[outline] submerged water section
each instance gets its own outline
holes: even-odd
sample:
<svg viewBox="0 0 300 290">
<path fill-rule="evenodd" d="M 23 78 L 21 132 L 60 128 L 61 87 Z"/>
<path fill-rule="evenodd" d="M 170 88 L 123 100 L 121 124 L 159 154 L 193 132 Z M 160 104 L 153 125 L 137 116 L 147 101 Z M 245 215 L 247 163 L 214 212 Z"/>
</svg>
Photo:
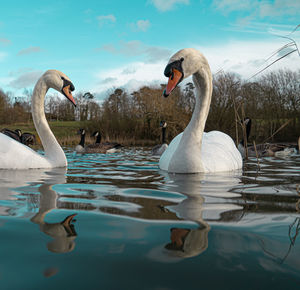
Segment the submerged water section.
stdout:
<svg viewBox="0 0 300 290">
<path fill-rule="evenodd" d="M 247 161 L 242 171 L 232 173 L 183 175 L 169 174 L 158 169 L 158 159 L 151 157 L 148 150 L 139 148 L 125 150 L 121 153 L 108 155 L 99 154 L 77 155 L 67 150 L 69 169 L 12 171 L 0 171 L 0 257 L 0 275 L 1 289 L 191 289 L 266 289 L 298 289 L 300 280 L 300 249 L 298 233 L 300 229 L 300 156 L 296 155 L 286 159 L 264 158 L 258 165 L 255 159 Z"/>
</svg>

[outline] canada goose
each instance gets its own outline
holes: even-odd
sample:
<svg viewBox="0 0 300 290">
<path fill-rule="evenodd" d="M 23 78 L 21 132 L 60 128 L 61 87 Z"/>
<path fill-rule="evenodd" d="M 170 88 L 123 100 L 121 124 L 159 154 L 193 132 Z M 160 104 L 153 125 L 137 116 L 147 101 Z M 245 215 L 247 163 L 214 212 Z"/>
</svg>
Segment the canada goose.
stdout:
<svg viewBox="0 0 300 290">
<path fill-rule="evenodd" d="M 279 157 L 283 157 L 291 155 L 295 153 L 297 153 L 297 147 L 299 146 L 289 144 L 271 143 L 263 143 L 261 144 L 257 144 L 256 146 L 250 145 L 252 146 L 247 146 L 248 156 L 251 157 L 273 157 L 271 156 Z M 250 118 L 246 117 L 244 120 L 244 124 L 246 128 L 246 134 L 247 142 L 251 131 L 252 122 Z M 238 145 L 238 149 L 244 158 L 245 158 L 246 154 L 245 150 L 244 137 Z"/>
<path fill-rule="evenodd" d="M 80 129 L 79 133 L 81 134 L 81 138 L 80 143 L 76 146 L 75 151 L 78 153 L 105 153 L 103 154 L 109 153 L 113 153 L 120 152 L 121 145 L 117 143 L 110 143 L 108 142 L 104 143 L 100 143 L 101 141 L 101 134 L 97 131 L 92 134 L 91 137 L 97 137 L 96 142 L 96 143 L 88 145 L 85 146 L 85 135 L 86 133 L 84 129 Z"/>
<path fill-rule="evenodd" d="M 0 131 L 0 132 L 6 135 L 27 146 L 32 145 L 36 142 L 35 135 L 30 133 L 21 133 L 23 132 L 19 129 L 16 129 L 13 131 L 9 129 L 5 128 Z"/>
<path fill-rule="evenodd" d="M 160 126 L 162 129 L 162 143 L 157 145 L 152 148 L 151 154 L 157 156 L 161 156 L 166 149 L 167 149 L 168 145 L 166 142 L 166 132 L 167 122 L 163 121 L 160 122 Z"/>
<path fill-rule="evenodd" d="M 22 133 L 21 130 L 18 129 L 14 130 L 15 131 L 5 128 L 3 129 L 1 129 L 0 133 L 4 134 L 12 138 L 17 141 L 21 142 L 21 137 Z"/>
</svg>

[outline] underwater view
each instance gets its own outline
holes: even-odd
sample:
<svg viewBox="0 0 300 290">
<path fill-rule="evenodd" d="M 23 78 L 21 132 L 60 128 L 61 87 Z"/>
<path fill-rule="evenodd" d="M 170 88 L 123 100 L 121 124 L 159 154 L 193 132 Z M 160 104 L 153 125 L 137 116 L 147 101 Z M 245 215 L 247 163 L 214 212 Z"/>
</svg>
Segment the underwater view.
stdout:
<svg viewBox="0 0 300 290">
<path fill-rule="evenodd" d="M 298 235 L 300 228 L 300 156 L 296 155 L 285 158 L 252 158 L 244 162 L 243 170 L 227 173 L 201 174 L 169 174 L 158 169 L 158 157 L 151 156 L 149 148 L 130 148 L 114 154 L 75 154 L 72 150 L 65 148 L 68 161 L 68 169 L 38 170 L 1 170 L 0 177 L 0 257 L 0 275 L 1 289 L 295 289 L 299 289 L 300 275 L 300 243 Z"/>
</svg>

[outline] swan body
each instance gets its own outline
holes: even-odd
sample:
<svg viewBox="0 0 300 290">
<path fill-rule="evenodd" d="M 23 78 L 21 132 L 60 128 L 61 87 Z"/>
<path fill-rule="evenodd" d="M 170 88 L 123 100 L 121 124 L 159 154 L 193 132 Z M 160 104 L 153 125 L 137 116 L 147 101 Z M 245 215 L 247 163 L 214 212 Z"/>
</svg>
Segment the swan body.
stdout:
<svg viewBox="0 0 300 290">
<path fill-rule="evenodd" d="M 30 148 L 9 137 L 4 134 L 0 133 L 0 169 L 27 169 L 42 168 L 67 167 L 67 160 L 63 150 L 57 141 L 50 128 L 47 122 L 44 111 L 44 98 L 49 88 L 53 88 L 62 93 L 75 105 L 75 102 L 71 93 L 74 89 L 73 85 L 66 75 L 56 70 L 47 70 L 38 81 L 34 89 L 31 102 L 32 114 L 34 124 L 41 141 L 44 148 L 45 155 L 39 154 Z"/>
<path fill-rule="evenodd" d="M 164 95 L 166 98 L 179 83 L 182 79 L 193 75 L 193 79 L 196 89 L 196 102 L 194 111 L 191 119 L 185 130 L 174 138 L 160 159 L 159 164 L 160 169 L 175 173 L 188 173 L 211 172 L 233 171 L 242 168 L 242 157 L 240 153 L 237 149 L 231 137 L 222 132 L 214 131 L 208 133 L 204 133 L 204 129 L 209 110 L 212 93 L 212 75 L 207 61 L 203 55 L 198 51 L 192 48 L 188 48 L 179 51 L 171 57 L 165 70 L 165 74 L 169 79 Z"/>
</svg>

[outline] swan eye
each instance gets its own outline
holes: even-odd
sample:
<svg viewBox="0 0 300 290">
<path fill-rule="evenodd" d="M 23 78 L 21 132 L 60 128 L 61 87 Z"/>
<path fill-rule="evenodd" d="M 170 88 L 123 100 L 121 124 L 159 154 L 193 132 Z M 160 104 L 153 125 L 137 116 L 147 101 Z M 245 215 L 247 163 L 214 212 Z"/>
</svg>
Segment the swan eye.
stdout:
<svg viewBox="0 0 300 290">
<path fill-rule="evenodd" d="M 184 60 L 183 56 L 180 60 L 182 63 Z"/>
<path fill-rule="evenodd" d="M 173 80 L 174 76 L 174 72 L 172 70 L 171 75 L 171 80 Z"/>
<path fill-rule="evenodd" d="M 63 88 L 68 87 L 66 86 L 70 86 L 69 90 L 71 91 L 71 92 L 75 90 L 75 88 L 71 81 L 67 80 L 63 77 L 60 78 L 63 80 Z"/>
</svg>

